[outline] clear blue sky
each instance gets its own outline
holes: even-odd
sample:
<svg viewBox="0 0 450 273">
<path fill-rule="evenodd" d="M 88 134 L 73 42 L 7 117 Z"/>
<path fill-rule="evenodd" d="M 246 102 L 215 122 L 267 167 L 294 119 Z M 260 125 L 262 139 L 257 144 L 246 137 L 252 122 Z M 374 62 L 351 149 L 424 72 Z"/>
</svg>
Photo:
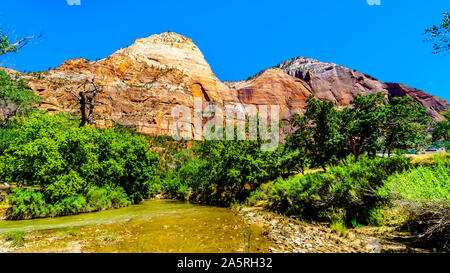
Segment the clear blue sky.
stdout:
<svg viewBox="0 0 450 273">
<path fill-rule="evenodd" d="M 123 0 L 81 0 L 81 5 L 68 5 L 67 0 L 2 0 L 0 8 L 0 27 L 9 32 L 10 39 L 41 32 L 44 37 L 33 42 L 17 54 L 11 54 L 2 59 L 3 65 L 22 71 L 39 71 L 59 66 L 65 59 L 82 57 L 93 60 L 106 57 L 118 49 L 130 45 L 136 39 L 167 31 L 173 31 L 189 37 L 199 46 L 218 78 L 222 80 L 240 80 L 292 57 L 301 56 L 337 63 L 373 76 L 383 81 L 403 83 L 450 100 L 450 55 L 433 55 L 431 44 L 423 44 L 423 31 L 429 26 L 441 22 L 443 11 L 450 11 L 450 0 L 381 0 L 381 5 L 368 5 L 367 0 L 270 0 L 183 1 Z"/>
</svg>

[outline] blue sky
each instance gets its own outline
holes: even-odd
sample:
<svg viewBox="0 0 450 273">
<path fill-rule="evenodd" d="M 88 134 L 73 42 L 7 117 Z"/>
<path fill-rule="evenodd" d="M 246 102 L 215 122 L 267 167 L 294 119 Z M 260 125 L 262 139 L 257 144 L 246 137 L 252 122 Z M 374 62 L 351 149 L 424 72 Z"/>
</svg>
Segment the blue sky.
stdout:
<svg viewBox="0 0 450 273">
<path fill-rule="evenodd" d="M 40 71 L 59 66 L 66 59 L 82 57 L 92 60 L 106 57 L 120 48 L 132 44 L 135 39 L 166 31 L 173 31 L 189 37 L 199 46 L 218 78 L 222 80 L 241 80 L 290 58 L 301 56 L 337 63 L 373 76 L 383 81 L 403 83 L 450 100 L 450 55 L 433 55 L 431 44 L 423 43 L 425 27 L 440 23 L 443 11 L 450 11 L 450 0 L 381 0 L 381 5 L 369 5 L 367 0 L 301 0 L 215 1 L 175 0 L 171 1 L 135 0 L 81 0 L 81 5 L 68 5 L 67 0 L 1 0 L 0 11 L 0 27 L 8 32 L 10 39 L 36 33 L 43 33 L 42 38 L 33 42 L 17 54 L 9 54 L 1 60 L 3 65 L 22 71 Z"/>
</svg>

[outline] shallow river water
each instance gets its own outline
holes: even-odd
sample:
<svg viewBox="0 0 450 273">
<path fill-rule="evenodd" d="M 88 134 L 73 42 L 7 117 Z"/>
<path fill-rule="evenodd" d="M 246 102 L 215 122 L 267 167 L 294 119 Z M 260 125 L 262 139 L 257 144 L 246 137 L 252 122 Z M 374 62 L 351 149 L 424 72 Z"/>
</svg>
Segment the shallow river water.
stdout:
<svg viewBox="0 0 450 273">
<path fill-rule="evenodd" d="M 0 233 L 5 233 L 13 231 L 22 231 L 27 232 L 24 246 L 14 248 L 12 252 L 157 252 L 266 252 L 274 243 L 262 235 L 262 229 L 255 225 L 250 227 L 230 209 L 207 206 L 196 205 L 184 202 L 171 200 L 147 200 L 140 204 L 120 209 L 62 217 L 16 221 L 0 221 Z"/>
</svg>

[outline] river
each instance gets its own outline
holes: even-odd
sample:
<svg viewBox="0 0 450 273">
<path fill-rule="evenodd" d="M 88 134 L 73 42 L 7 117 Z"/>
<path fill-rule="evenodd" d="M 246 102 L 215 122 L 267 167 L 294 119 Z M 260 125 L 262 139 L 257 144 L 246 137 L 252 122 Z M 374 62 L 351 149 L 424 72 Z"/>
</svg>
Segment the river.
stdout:
<svg viewBox="0 0 450 273">
<path fill-rule="evenodd" d="M 140 204 L 124 208 L 62 217 L 16 221 L 0 221 L 0 233 L 6 233 L 14 231 L 26 231 L 25 243 L 21 246 L 12 246 L 10 242 L 0 239 L 0 251 L 7 252 L 81 252 L 104 253 L 127 252 L 159 253 L 182 252 L 196 253 L 221 252 L 231 253 L 236 252 L 266 252 L 274 243 L 262 235 L 262 229 L 256 225 L 249 226 L 237 215 L 231 209 L 198 205 L 172 200 L 146 200 Z"/>
</svg>

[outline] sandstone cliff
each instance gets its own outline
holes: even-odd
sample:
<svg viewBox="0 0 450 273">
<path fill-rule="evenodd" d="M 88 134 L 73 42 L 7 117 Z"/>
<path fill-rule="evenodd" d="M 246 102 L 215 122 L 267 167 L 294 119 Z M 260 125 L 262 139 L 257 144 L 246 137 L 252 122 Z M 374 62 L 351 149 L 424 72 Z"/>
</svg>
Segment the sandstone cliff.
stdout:
<svg viewBox="0 0 450 273">
<path fill-rule="evenodd" d="M 159 35 L 153 35 L 147 38 L 136 40 L 131 46 L 119 50 L 107 58 L 97 61 L 88 61 L 84 59 L 72 59 L 65 62 L 57 69 L 36 73 L 22 74 L 28 81 L 31 88 L 43 98 L 41 108 L 51 111 L 62 111 L 76 114 L 78 110 L 75 99 L 66 89 L 76 91 L 84 81 L 94 78 L 103 86 L 103 93 L 97 98 L 105 104 L 96 108 L 97 121 L 99 126 L 110 126 L 113 122 L 136 128 L 140 132 L 158 135 L 168 135 L 173 122 L 171 115 L 172 107 L 178 105 L 183 105 L 193 108 L 194 97 L 201 97 L 205 103 L 211 103 L 238 102 L 238 98 L 227 86 L 217 79 L 199 49 L 190 39 L 176 33 L 166 32 Z"/>
<path fill-rule="evenodd" d="M 426 93 L 422 91 L 405 85 L 393 83 L 385 83 L 363 73 L 338 65 L 331 63 L 326 63 L 316 60 L 302 57 L 298 57 L 285 61 L 277 66 L 288 74 L 303 80 L 308 83 L 314 93 L 318 98 L 330 100 L 339 104 L 347 104 L 358 94 L 368 94 L 376 92 L 383 92 L 387 94 L 389 98 L 400 96 L 409 96 L 419 103 L 426 107 L 431 117 L 435 120 L 442 120 L 443 117 L 438 114 L 443 111 L 449 106 L 446 100 Z"/>
<path fill-rule="evenodd" d="M 389 97 L 409 95 L 427 108 L 430 115 L 436 120 L 443 118 L 438 114 L 448 107 L 447 101 L 424 92 L 401 84 L 384 83 L 362 73 L 337 65 L 301 57 L 289 60 L 243 81 L 222 83 L 214 74 L 199 49 L 190 39 L 172 32 L 166 32 L 137 40 L 131 46 L 119 50 L 107 58 L 97 61 L 88 61 L 84 59 L 74 59 L 66 61 L 58 68 L 44 72 L 24 74 L 8 69 L 8 73 L 17 73 L 28 80 L 30 87 L 44 99 L 40 107 L 51 112 L 60 111 L 77 114 L 78 110 L 75 99 L 66 89 L 76 91 L 84 81 L 94 78 L 104 86 L 103 92 L 98 99 L 104 103 L 96 109 L 98 126 L 107 127 L 115 123 L 133 127 L 140 132 L 158 135 L 169 135 L 174 120 L 171 116 L 172 107 L 183 104 L 193 110 L 195 97 L 201 97 L 205 105 L 212 103 L 220 105 L 242 103 L 254 105 L 280 105 L 280 118 L 287 119 L 291 114 L 302 110 L 309 95 L 313 94 L 322 99 L 331 100 L 339 104 L 348 104 L 355 95 L 360 93 L 367 94 L 380 91 L 386 93 Z"/>
</svg>

